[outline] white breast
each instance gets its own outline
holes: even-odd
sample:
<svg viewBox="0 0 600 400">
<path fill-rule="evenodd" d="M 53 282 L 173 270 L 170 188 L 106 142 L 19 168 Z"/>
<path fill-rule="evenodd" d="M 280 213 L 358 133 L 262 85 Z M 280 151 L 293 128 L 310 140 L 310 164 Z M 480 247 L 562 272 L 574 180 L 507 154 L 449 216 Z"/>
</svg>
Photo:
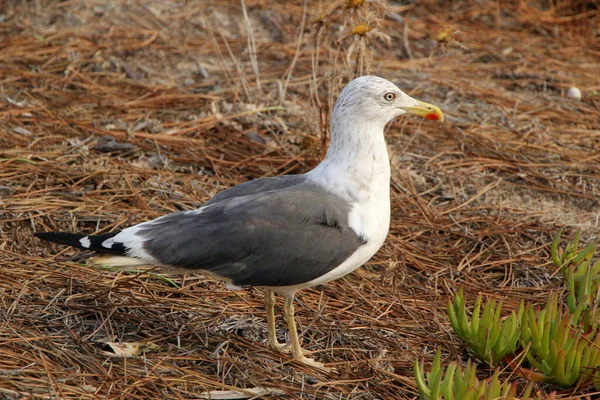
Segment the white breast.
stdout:
<svg viewBox="0 0 600 400">
<path fill-rule="evenodd" d="M 386 239 L 390 223 L 390 195 L 389 190 L 390 178 L 389 167 L 367 180 L 361 179 L 362 182 L 357 182 L 357 177 L 332 178 L 329 174 L 324 174 L 311 178 L 316 182 L 323 184 L 327 182 L 329 189 L 344 197 L 347 201 L 352 201 L 353 206 L 349 215 L 349 227 L 355 231 L 357 235 L 365 239 L 366 243 L 360 247 L 347 259 L 337 267 L 322 276 L 311 281 L 296 285 L 283 287 L 276 287 L 270 288 L 279 294 L 290 294 L 302 289 L 322 284 L 339 278 L 357 269 L 369 260 L 381 247 Z M 345 183 L 342 188 L 341 182 Z"/>
</svg>

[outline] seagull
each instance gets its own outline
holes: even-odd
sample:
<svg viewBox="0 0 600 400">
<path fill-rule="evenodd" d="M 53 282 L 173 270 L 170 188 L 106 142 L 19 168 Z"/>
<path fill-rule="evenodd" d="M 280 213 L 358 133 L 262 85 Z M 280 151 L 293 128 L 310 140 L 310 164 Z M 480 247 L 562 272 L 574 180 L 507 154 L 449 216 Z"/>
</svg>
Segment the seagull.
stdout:
<svg viewBox="0 0 600 400">
<path fill-rule="evenodd" d="M 390 225 L 390 163 L 383 130 L 392 119 L 405 114 L 413 114 L 431 120 L 443 121 L 443 115 L 439 107 L 411 98 L 390 81 L 374 76 L 363 76 L 353 80 L 342 90 L 332 113 L 330 145 L 322 162 L 308 173 L 262 178 L 246 182 L 220 192 L 198 209 L 171 213 L 118 231 L 99 235 L 90 235 L 59 232 L 39 232 L 34 234 L 40 239 L 108 254 L 97 262 L 115 267 L 150 265 L 177 272 L 199 272 L 226 282 L 228 289 L 238 289 L 251 286 L 264 288 L 268 331 L 267 343 L 270 347 L 282 351 L 286 346 L 277 341 L 274 310 L 276 293 L 284 297 L 284 314 L 289 332 L 292 355 L 295 360 L 328 371 L 325 365 L 307 357 L 301 347 L 295 323 L 293 300 L 298 291 L 338 279 L 363 265 L 378 251 L 385 241 Z"/>
</svg>

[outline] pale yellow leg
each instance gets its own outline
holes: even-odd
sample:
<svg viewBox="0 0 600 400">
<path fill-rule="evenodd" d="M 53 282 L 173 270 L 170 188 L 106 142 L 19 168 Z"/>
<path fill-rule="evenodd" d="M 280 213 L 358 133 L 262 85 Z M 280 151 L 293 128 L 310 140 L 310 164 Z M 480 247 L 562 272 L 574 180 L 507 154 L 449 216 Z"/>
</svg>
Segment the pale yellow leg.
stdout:
<svg viewBox="0 0 600 400">
<path fill-rule="evenodd" d="M 330 371 L 331 369 L 324 366 L 324 364 L 304 356 L 303 351 L 300 345 L 294 317 L 294 307 L 293 305 L 294 295 L 285 296 L 284 310 L 290 336 L 293 356 L 295 360 L 326 371 Z"/>
<path fill-rule="evenodd" d="M 265 302 L 267 318 L 268 328 L 268 345 L 272 348 L 276 349 L 280 351 L 286 346 L 278 342 L 276 335 L 275 315 L 274 314 L 275 299 L 274 294 L 272 290 L 267 289 L 265 293 Z"/>
</svg>

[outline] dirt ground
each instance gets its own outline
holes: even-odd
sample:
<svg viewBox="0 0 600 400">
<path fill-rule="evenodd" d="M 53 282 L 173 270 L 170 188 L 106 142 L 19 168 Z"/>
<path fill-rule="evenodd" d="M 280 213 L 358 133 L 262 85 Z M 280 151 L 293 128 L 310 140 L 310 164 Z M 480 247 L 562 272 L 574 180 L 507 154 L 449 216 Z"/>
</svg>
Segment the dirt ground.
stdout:
<svg viewBox="0 0 600 400">
<path fill-rule="evenodd" d="M 273 1 L 43 0 L 25 2 L 10 0 L 0 3 L 0 398 L 93 399 L 97 398 L 160 399 L 200 398 L 209 392 L 252 388 L 260 398 L 373 399 L 416 399 L 412 365 L 416 358 L 430 362 L 436 348 L 442 347 L 445 362 L 469 357 L 465 347 L 452 332 L 444 310 L 448 299 L 461 285 L 471 301 L 480 293 L 503 299 L 507 310 L 516 308 L 520 300 L 541 301 L 561 286 L 549 261 L 549 241 L 561 226 L 569 235 L 580 228 L 585 242 L 597 239 L 600 234 L 600 12 L 598 1 L 436 1 L 362 2 Z M 327 143 L 329 112 L 339 90 L 353 76 L 367 72 L 392 80 L 411 96 L 440 106 L 447 120 L 443 123 L 401 117 L 386 130 L 392 165 L 392 222 L 388 241 L 368 265 L 342 279 L 298 294 L 296 310 L 304 346 L 319 360 L 336 367 L 337 373 L 320 373 L 266 347 L 266 323 L 261 289 L 233 292 L 209 278 L 106 272 L 85 264 L 88 253 L 40 242 L 31 235 L 36 231 L 109 232 L 174 211 L 195 208 L 222 189 L 253 178 L 308 171 L 320 161 Z M 540 385 L 537 390 L 558 390 L 558 398 L 581 398 L 588 389 L 566 390 Z M 570 87 L 580 88 L 582 100 L 566 96 Z M 507 368 L 502 376 L 523 382 Z M 288 333 L 279 319 L 280 340 Z"/>
</svg>

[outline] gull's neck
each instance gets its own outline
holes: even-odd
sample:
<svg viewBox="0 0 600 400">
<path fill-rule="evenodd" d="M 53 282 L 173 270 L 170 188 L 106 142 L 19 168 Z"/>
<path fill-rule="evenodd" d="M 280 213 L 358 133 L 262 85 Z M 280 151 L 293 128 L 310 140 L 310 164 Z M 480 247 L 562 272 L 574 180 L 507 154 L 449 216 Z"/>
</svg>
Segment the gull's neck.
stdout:
<svg viewBox="0 0 600 400">
<path fill-rule="evenodd" d="M 363 202 L 370 201 L 374 197 L 378 198 L 385 197 L 389 200 L 390 168 L 389 158 L 383 132 L 385 125 L 379 122 L 368 120 L 361 116 L 344 114 L 340 117 L 339 113 L 334 113 L 332 124 L 332 133 L 331 144 L 323 161 L 309 174 L 340 194 L 351 198 L 356 201 Z"/>
</svg>

